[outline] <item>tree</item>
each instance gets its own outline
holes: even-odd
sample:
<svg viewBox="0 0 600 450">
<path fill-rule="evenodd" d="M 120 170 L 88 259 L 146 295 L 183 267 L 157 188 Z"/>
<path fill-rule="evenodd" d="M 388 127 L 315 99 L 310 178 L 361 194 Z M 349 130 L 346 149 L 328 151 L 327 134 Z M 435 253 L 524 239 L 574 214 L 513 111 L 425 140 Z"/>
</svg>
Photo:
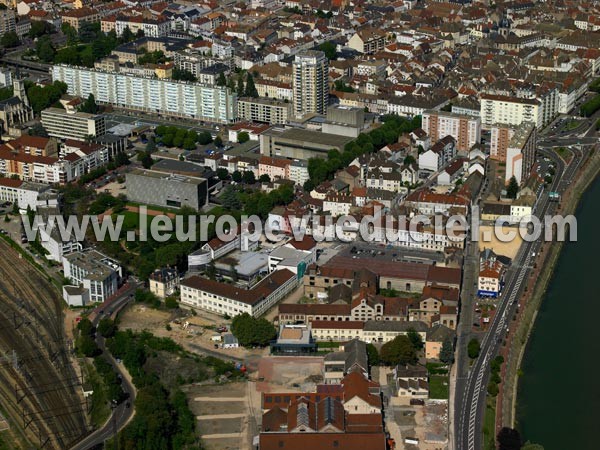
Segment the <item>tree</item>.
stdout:
<svg viewBox="0 0 600 450">
<path fill-rule="evenodd" d="M 409 339 L 414 348 L 418 351 L 423 349 L 424 345 L 423 341 L 419 333 L 418 333 L 413 329 L 409 329 L 407 336 Z"/>
<path fill-rule="evenodd" d="M 198 136 L 198 143 L 201 145 L 206 145 L 211 143 L 212 141 L 212 137 L 211 133 L 207 131 L 202 131 Z"/>
<path fill-rule="evenodd" d="M 240 74 L 238 78 L 237 87 L 236 92 L 238 97 L 243 97 L 245 92 L 243 76 Z"/>
<path fill-rule="evenodd" d="M 50 23 L 46 21 L 42 20 L 31 21 L 31 26 L 28 33 L 29 37 L 33 39 L 49 34 L 53 33 L 55 30 L 54 26 Z"/>
<path fill-rule="evenodd" d="M 408 337 L 404 335 L 400 335 L 395 337 L 392 341 L 388 342 L 382 346 L 380 353 L 380 359 L 387 365 L 395 366 L 396 365 L 416 364 L 418 360 L 416 350 Z"/>
<path fill-rule="evenodd" d="M 244 171 L 242 176 L 242 180 L 244 184 L 253 184 L 256 182 L 256 178 L 255 177 L 254 172 L 250 171 Z"/>
<path fill-rule="evenodd" d="M 142 165 L 145 169 L 149 169 L 154 163 L 154 161 L 150 153 L 146 152 L 141 152 L 141 157 L 139 160 L 141 161 Z"/>
<path fill-rule="evenodd" d="M 38 39 L 36 46 L 36 53 L 38 57 L 42 62 L 49 63 L 53 62 L 56 52 L 52 43 L 48 36 L 43 36 Z"/>
<path fill-rule="evenodd" d="M 188 81 L 196 81 L 198 80 L 194 74 L 188 70 L 182 69 L 178 67 L 173 67 L 173 79 L 175 80 Z"/>
<path fill-rule="evenodd" d="M 41 123 L 37 122 L 34 125 L 29 128 L 28 133 L 31 136 L 47 137 L 49 136 L 46 129 L 45 129 Z"/>
<path fill-rule="evenodd" d="M 379 365 L 380 361 L 379 353 L 376 348 L 372 343 L 368 343 L 366 346 L 368 361 L 369 366 L 375 366 Z"/>
<path fill-rule="evenodd" d="M 98 106 L 96 103 L 94 95 L 90 93 L 87 98 L 82 104 L 80 108 L 79 108 L 81 112 L 92 114 L 96 114 L 98 111 Z"/>
<path fill-rule="evenodd" d="M 241 172 L 237 170 L 232 173 L 232 180 L 238 183 L 242 182 L 243 177 Z"/>
<path fill-rule="evenodd" d="M 303 185 L 303 189 L 308 192 L 312 191 L 316 186 L 314 181 L 310 179 L 307 179 Z"/>
<path fill-rule="evenodd" d="M 227 209 L 231 211 L 239 210 L 243 206 L 238 196 L 238 193 L 233 187 L 229 186 L 223 193 L 220 198 L 222 206 Z"/>
<path fill-rule="evenodd" d="M 183 144 L 183 148 L 186 150 L 194 150 L 196 147 L 196 141 L 192 138 L 187 137 L 187 138 L 184 139 Z"/>
<path fill-rule="evenodd" d="M 271 181 L 270 176 L 267 174 L 263 174 L 259 177 L 258 181 L 262 183 L 270 183 Z"/>
<path fill-rule="evenodd" d="M 157 145 L 156 147 L 155 139 L 152 137 L 150 137 L 146 145 L 146 149 L 145 147 L 147 153 L 151 153 L 155 151 L 156 151 Z"/>
<path fill-rule="evenodd" d="M 177 309 L 179 306 L 179 304 L 176 298 L 174 297 L 167 297 L 165 300 L 165 307 L 169 309 Z"/>
<path fill-rule="evenodd" d="M 94 330 L 94 327 L 91 321 L 87 318 L 82 318 L 77 325 L 77 327 L 78 331 L 79 329 L 80 335 L 86 335 L 91 336 Z"/>
<path fill-rule="evenodd" d="M 404 159 L 404 162 L 403 160 L 404 165 L 409 165 L 414 164 L 416 163 L 416 159 L 411 155 L 407 155 Z"/>
<path fill-rule="evenodd" d="M 132 32 L 128 26 L 126 26 L 122 33 L 121 37 L 124 42 L 128 42 L 134 39 L 134 36 Z"/>
<path fill-rule="evenodd" d="M 5 48 L 11 48 L 16 47 L 19 45 L 20 41 L 18 36 L 16 32 L 12 31 L 11 31 L 4 33 L 4 34 L 0 39 L 0 45 Z"/>
<path fill-rule="evenodd" d="M 238 134 L 237 139 L 238 143 L 244 143 L 249 141 L 250 140 L 249 133 L 244 131 L 240 132 L 238 132 Z"/>
<path fill-rule="evenodd" d="M 468 354 L 469 358 L 474 359 L 478 357 L 480 353 L 480 341 L 475 338 L 473 338 L 469 341 L 468 346 Z"/>
<path fill-rule="evenodd" d="M 251 316 L 247 312 L 234 317 L 232 321 L 231 328 L 232 333 L 235 335 L 241 345 L 245 347 L 252 346 L 264 346 L 269 344 L 272 340 L 276 338 L 277 332 L 273 324 L 263 318 L 257 319 Z"/>
<path fill-rule="evenodd" d="M 224 180 L 229 178 L 229 174 L 226 168 L 218 168 L 216 172 L 217 177 L 221 180 Z"/>
<path fill-rule="evenodd" d="M 522 443 L 520 433 L 515 429 L 507 427 L 503 427 L 499 432 L 497 436 L 498 448 L 500 450 L 520 450 Z"/>
<path fill-rule="evenodd" d="M 532 443 L 528 441 L 521 448 L 521 450 L 544 450 L 544 448 L 542 445 L 538 444 Z"/>
<path fill-rule="evenodd" d="M 100 320 L 98 324 L 97 330 L 100 335 L 106 338 L 113 337 L 116 331 L 116 326 L 113 320 L 109 318 L 105 317 Z"/>
<path fill-rule="evenodd" d="M 509 184 L 507 188 L 507 195 L 509 198 L 516 199 L 519 190 L 519 186 L 515 176 L 512 176 L 509 181 Z"/>
<path fill-rule="evenodd" d="M 330 60 L 335 60 L 337 54 L 336 49 L 336 45 L 333 43 L 329 41 L 323 43 L 319 46 L 319 50 L 323 51 L 324 52 L 326 57 Z"/>
<path fill-rule="evenodd" d="M 250 97 L 257 98 L 259 95 L 254 83 L 253 76 L 249 73 L 248 72 L 246 79 L 245 96 Z"/>
<path fill-rule="evenodd" d="M 219 135 L 217 135 L 214 140 L 214 145 L 217 147 L 221 147 L 223 146 L 223 142 L 221 136 Z"/>
<path fill-rule="evenodd" d="M 490 381 L 488 384 L 487 392 L 491 397 L 495 397 L 498 395 L 499 391 L 498 384 L 493 381 Z"/>
<path fill-rule="evenodd" d="M 218 77 L 216 82 L 217 86 L 221 86 L 224 87 L 227 85 L 227 81 L 224 72 L 221 72 Z"/>
<path fill-rule="evenodd" d="M 78 338 L 76 342 L 76 346 L 80 354 L 87 357 L 93 357 L 97 355 L 99 350 L 97 345 L 93 338 L 90 336 L 85 335 Z"/>
<path fill-rule="evenodd" d="M 446 364 L 452 364 L 454 361 L 454 352 L 453 345 L 451 340 L 448 336 L 442 344 L 440 351 L 440 355 L 439 357 L 440 361 Z"/>
</svg>

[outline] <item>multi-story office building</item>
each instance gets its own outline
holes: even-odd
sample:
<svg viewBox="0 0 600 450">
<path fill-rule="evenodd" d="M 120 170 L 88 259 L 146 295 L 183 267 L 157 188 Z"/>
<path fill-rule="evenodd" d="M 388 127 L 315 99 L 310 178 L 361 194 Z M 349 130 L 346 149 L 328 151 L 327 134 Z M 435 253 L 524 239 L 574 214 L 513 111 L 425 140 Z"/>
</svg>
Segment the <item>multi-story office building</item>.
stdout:
<svg viewBox="0 0 600 450">
<path fill-rule="evenodd" d="M 456 143 L 456 149 L 459 151 L 468 151 L 481 140 L 481 118 L 447 112 L 434 110 L 430 110 L 423 113 L 422 118 L 422 128 L 430 137 L 434 143 L 449 135 L 455 139 Z"/>
<path fill-rule="evenodd" d="M 94 95 L 97 102 L 124 108 L 156 113 L 164 115 L 183 117 L 222 123 L 233 122 L 237 115 L 237 98 L 228 88 L 174 80 L 150 78 L 124 73 L 109 72 L 88 68 L 64 65 L 55 65 L 52 69 L 53 80 L 65 82 L 68 86 L 68 94 L 87 98 L 90 93 Z"/>
<path fill-rule="evenodd" d="M 272 124 L 284 124 L 288 123 L 290 114 L 291 104 L 280 100 L 265 98 L 255 98 L 245 97 L 238 100 L 238 114 L 240 119 L 252 122 L 262 122 Z"/>
<path fill-rule="evenodd" d="M 544 117 L 542 104 L 538 99 L 532 98 L 522 98 L 511 96 L 482 94 L 480 99 L 481 101 L 481 120 L 484 127 L 491 127 L 493 124 L 500 123 L 512 125 L 519 125 L 524 122 L 531 122 L 538 128 L 542 126 L 544 122 Z"/>
<path fill-rule="evenodd" d="M 328 81 L 329 73 L 329 66 L 328 61 L 324 53 L 320 51 L 309 50 L 300 53 L 295 56 L 295 60 L 293 64 L 293 93 L 294 113 L 298 118 L 308 113 L 313 113 L 326 114 L 329 99 L 329 86 Z"/>
<path fill-rule="evenodd" d="M 72 281 L 71 282 L 82 287 L 89 292 L 89 297 L 92 302 L 102 302 L 117 292 L 119 280 L 122 274 L 122 270 L 118 263 L 110 258 L 95 250 L 72 253 L 63 257 L 63 262 L 64 276 Z"/>
<path fill-rule="evenodd" d="M 91 114 L 75 111 L 68 111 L 58 108 L 49 108 L 41 112 L 42 124 L 50 136 L 65 139 L 85 140 L 87 136 L 103 136 L 106 132 L 105 116 L 98 114 Z"/>
</svg>

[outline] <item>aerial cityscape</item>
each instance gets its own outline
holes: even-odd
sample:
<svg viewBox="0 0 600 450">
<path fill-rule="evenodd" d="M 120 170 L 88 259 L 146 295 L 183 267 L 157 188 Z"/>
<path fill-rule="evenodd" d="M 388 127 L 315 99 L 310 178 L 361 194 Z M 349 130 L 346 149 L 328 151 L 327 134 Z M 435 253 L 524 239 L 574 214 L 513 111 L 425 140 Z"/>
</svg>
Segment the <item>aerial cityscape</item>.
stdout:
<svg viewBox="0 0 600 450">
<path fill-rule="evenodd" d="M 591 272 L 600 242 L 595 234 L 600 189 L 600 0 L 457 0 L 174 0 L 0 0 L 0 450 L 598 450 L 594 404 L 600 389 L 591 376 L 600 365 L 591 355 L 600 337 L 595 318 L 600 309 Z"/>
</svg>

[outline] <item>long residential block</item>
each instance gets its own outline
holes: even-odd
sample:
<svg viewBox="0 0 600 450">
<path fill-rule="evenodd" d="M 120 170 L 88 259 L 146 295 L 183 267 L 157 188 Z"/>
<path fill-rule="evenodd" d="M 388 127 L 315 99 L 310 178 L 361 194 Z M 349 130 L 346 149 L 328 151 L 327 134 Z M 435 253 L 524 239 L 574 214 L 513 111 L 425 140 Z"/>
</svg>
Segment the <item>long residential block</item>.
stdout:
<svg viewBox="0 0 600 450">
<path fill-rule="evenodd" d="M 111 72 L 82 67 L 63 65 L 56 65 L 51 68 L 53 81 L 62 81 L 68 85 L 68 93 L 86 98 L 91 92 L 97 102 L 124 108 L 171 116 L 183 117 L 221 123 L 229 123 L 234 121 L 237 115 L 237 98 L 228 88 L 174 80 L 145 77 L 127 73 Z"/>
</svg>

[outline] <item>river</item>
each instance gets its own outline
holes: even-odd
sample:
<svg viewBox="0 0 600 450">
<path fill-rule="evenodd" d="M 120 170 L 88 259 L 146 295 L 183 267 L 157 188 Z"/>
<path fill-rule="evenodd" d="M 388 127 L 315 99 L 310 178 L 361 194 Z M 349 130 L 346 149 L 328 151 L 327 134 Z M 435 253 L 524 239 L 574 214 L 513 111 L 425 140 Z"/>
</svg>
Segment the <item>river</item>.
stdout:
<svg viewBox="0 0 600 450">
<path fill-rule="evenodd" d="M 600 407 L 600 359 L 597 352 L 600 341 L 600 296 L 595 282 L 598 276 L 595 257 L 600 255 L 600 236 L 596 233 L 600 219 L 600 209 L 597 204 L 600 197 L 600 179 L 598 177 L 583 196 L 576 214 L 578 227 L 577 242 L 568 243 L 564 246 L 538 315 L 525 355 L 522 366 L 523 373 L 519 381 L 517 415 L 518 427 L 524 439 L 543 445 L 545 450 L 596 450 L 600 448 L 598 413 L 594 408 Z"/>
</svg>

